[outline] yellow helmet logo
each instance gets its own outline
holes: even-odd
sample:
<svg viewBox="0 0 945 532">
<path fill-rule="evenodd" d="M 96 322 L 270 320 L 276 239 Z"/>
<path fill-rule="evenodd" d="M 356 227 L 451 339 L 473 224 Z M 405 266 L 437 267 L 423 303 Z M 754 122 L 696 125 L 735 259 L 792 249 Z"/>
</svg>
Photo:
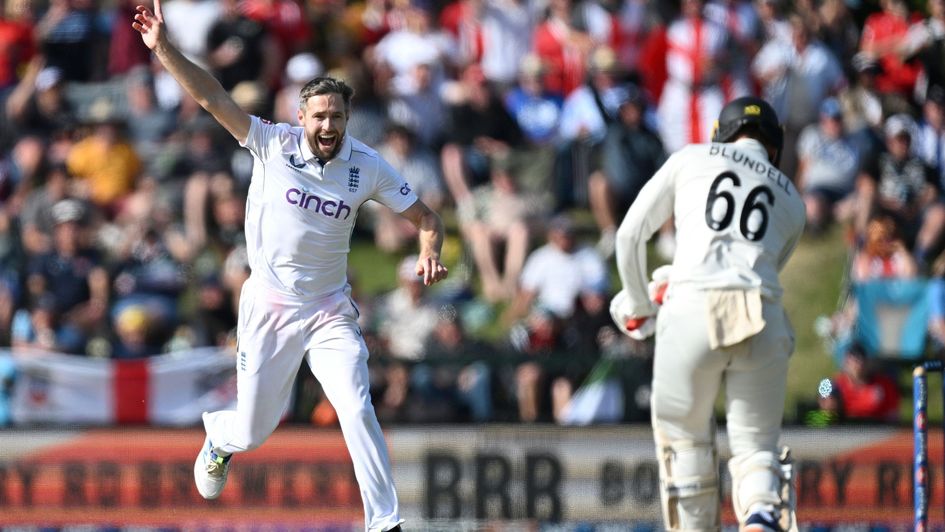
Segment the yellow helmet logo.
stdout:
<svg viewBox="0 0 945 532">
<path fill-rule="evenodd" d="M 745 115 L 761 115 L 761 110 L 760 106 L 756 105 L 749 105 L 745 107 L 744 111 Z"/>
</svg>

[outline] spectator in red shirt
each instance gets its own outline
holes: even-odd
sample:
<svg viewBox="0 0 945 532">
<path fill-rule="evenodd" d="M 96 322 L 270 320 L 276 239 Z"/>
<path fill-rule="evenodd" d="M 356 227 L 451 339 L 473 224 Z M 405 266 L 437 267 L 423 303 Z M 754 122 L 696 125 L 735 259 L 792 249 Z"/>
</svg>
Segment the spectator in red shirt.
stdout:
<svg viewBox="0 0 945 532">
<path fill-rule="evenodd" d="M 856 344 L 852 344 L 844 355 L 841 371 L 832 379 L 833 391 L 836 397 L 821 397 L 821 409 L 832 411 L 849 420 L 874 421 L 897 421 L 899 414 L 900 394 L 896 384 L 890 376 L 875 369 L 867 358 L 864 350 Z"/>
<path fill-rule="evenodd" d="M 280 70 L 288 59 L 299 52 L 306 51 L 311 38 L 311 29 L 308 24 L 302 6 L 294 0 L 246 0 L 242 6 L 244 15 L 248 18 L 262 23 L 278 43 L 281 55 L 279 63 Z"/>
<path fill-rule="evenodd" d="M 897 93 L 907 97 L 911 95 L 921 68 L 920 64 L 905 64 L 897 51 L 904 40 L 911 24 L 921 21 L 921 17 L 916 13 L 910 13 L 907 3 L 903 0 L 881 0 L 882 11 L 871 15 L 866 19 L 861 36 L 860 50 L 875 55 L 879 60 L 882 70 L 877 79 L 877 88 L 882 93 Z"/>
<path fill-rule="evenodd" d="M 5 10 L 0 10 L 0 90 L 13 87 L 17 81 L 17 70 L 28 62 L 36 52 L 35 47 L 31 11 L 26 3 L 7 0 Z"/>
<path fill-rule="evenodd" d="M 585 57 L 594 44 L 587 34 L 576 29 L 571 20 L 572 0 L 554 0 L 550 2 L 548 18 L 536 28 L 533 38 L 533 50 L 548 68 L 545 74 L 545 88 L 550 92 L 563 97 L 583 83 L 585 74 Z"/>
</svg>

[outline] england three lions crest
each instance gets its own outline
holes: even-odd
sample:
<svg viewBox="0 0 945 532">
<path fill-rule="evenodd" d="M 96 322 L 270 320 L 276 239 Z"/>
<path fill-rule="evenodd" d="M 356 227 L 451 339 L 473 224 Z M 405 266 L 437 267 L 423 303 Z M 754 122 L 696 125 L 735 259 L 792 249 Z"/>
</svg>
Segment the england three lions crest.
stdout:
<svg viewBox="0 0 945 532">
<path fill-rule="evenodd" d="M 360 176 L 359 177 L 360 169 L 357 167 L 349 167 L 348 188 L 349 192 L 356 192 L 358 188 Z"/>
</svg>

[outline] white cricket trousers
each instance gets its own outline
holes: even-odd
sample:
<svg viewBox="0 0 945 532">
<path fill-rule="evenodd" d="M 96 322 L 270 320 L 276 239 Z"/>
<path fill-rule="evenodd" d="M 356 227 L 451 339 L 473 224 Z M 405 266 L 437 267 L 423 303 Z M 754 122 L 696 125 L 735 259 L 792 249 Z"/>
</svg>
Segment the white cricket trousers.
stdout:
<svg viewBox="0 0 945 532">
<path fill-rule="evenodd" d="M 229 453 L 238 453 L 259 447 L 275 429 L 287 404 L 293 383 L 303 356 L 337 413 L 344 438 L 352 460 L 364 507 L 366 529 L 371 532 L 388 530 L 401 522 L 386 444 L 370 398 L 367 362 L 368 352 L 357 323 L 358 311 L 349 295 L 350 287 L 310 300 L 292 299 L 271 290 L 251 276 L 244 285 L 241 294 L 238 323 L 237 392 L 237 409 L 204 414 L 204 425 L 214 449 Z"/>
<path fill-rule="evenodd" d="M 733 459 L 748 460 L 760 453 L 778 455 L 789 359 L 794 347 L 793 331 L 781 304 L 763 300 L 764 330 L 733 346 L 714 349 L 709 348 L 705 292 L 695 290 L 678 290 L 671 293 L 658 313 L 651 404 L 651 415 L 654 431 L 670 442 L 691 442 L 697 445 L 714 445 L 715 428 L 714 409 L 719 391 L 724 386 L 728 438 Z M 777 485 L 776 478 L 772 473 L 770 489 Z"/>
</svg>

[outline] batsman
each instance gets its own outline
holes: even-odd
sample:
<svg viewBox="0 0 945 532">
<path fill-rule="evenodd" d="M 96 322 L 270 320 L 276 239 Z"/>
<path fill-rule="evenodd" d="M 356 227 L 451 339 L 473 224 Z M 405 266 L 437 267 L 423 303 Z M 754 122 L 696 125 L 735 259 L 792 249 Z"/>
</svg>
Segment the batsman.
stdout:
<svg viewBox="0 0 945 532">
<path fill-rule="evenodd" d="M 789 359 L 794 347 L 793 332 L 781 302 L 782 290 L 778 276 L 802 235 L 806 208 L 796 188 L 778 168 L 783 142 L 782 128 L 773 108 L 761 98 L 741 97 L 727 104 L 720 113 L 710 144 L 690 144 L 672 155 L 640 192 L 617 232 L 616 260 L 623 287 L 611 303 L 611 314 L 620 329 L 636 339 L 655 333 L 655 353 L 651 415 L 660 474 L 662 514 L 667 530 L 716 531 L 722 528 L 714 413 L 717 395 L 724 387 L 734 511 L 742 531 L 773 532 L 796 530 L 790 452 L 779 444 Z M 647 240 L 673 216 L 678 244 L 670 269 L 659 269 L 654 281 L 667 285 L 654 287 L 647 277 Z"/>
</svg>

